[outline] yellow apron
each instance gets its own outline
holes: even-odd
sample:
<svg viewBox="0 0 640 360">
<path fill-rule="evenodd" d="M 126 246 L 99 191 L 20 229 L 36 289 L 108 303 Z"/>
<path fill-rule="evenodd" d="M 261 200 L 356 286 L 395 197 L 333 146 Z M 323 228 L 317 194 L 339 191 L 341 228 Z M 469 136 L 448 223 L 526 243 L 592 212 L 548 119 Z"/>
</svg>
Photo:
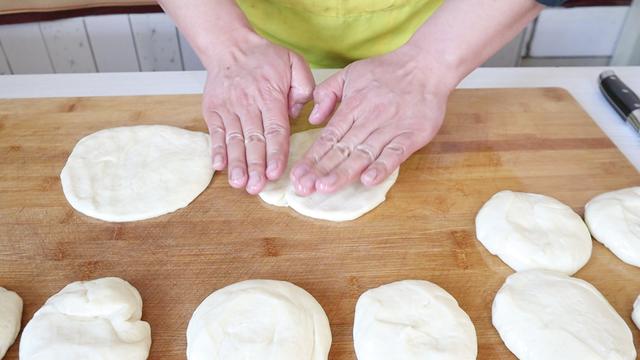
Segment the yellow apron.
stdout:
<svg viewBox="0 0 640 360">
<path fill-rule="evenodd" d="M 323 68 L 340 68 L 356 60 L 387 53 L 403 45 L 429 16 L 436 10 L 443 0 L 236 0 L 248 18 L 255 30 L 261 35 L 302 55 L 312 67 Z"/>
</svg>

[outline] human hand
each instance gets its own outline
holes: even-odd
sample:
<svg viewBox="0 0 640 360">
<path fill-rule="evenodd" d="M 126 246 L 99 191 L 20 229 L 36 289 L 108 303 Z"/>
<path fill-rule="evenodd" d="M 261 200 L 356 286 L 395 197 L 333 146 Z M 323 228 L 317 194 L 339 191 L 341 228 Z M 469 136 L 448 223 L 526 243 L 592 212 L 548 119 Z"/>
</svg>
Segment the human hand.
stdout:
<svg viewBox="0 0 640 360">
<path fill-rule="evenodd" d="M 416 61 L 416 55 L 409 46 L 386 55 L 355 62 L 317 86 L 313 95 L 316 104 L 309 117 L 310 124 L 325 123 L 340 101 L 341 102 L 318 139 L 292 169 L 290 177 L 297 193 L 304 196 L 316 191 L 326 193 L 335 192 L 351 182 L 359 180 L 366 186 L 374 186 L 386 179 L 395 169 L 413 153 L 428 143 L 435 135 L 442 123 L 448 96 L 454 85 L 432 68 Z"/>
<path fill-rule="evenodd" d="M 253 32 L 247 31 L 228 38 L 215 57 L 209 58 L 205 64 L 208 72 L 203 99 L 203 113 L 211 138 L 213 168 L 221 171 L 227 167 L 230 186 L 244 189 L 251 194 L 256 194 L 262 190 L 267 180 L 277 180 L 282 174 L 287 166 L 290 133 L 289 116 L 294 118 L 298 116 L 304 104 L 309 101 L 315 84 L 309 67 L 302 57 L 259 36 Z"/>
</svg>

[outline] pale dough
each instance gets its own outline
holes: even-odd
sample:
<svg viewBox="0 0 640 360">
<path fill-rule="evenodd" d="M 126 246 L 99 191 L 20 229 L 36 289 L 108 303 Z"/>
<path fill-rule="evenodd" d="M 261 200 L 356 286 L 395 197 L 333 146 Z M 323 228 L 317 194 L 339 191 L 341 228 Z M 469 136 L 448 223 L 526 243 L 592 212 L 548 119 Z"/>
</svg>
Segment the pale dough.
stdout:
<svg viewBox="0 0 640 360">
<path fill-rule="evenodd" d="M 633 360 L 637 358 L 631 331 L 625 322 L 597 289 L 585 281 L 557 272 L 545 270 L 530 270 L 510 275 L 495 297 L 492 309 L 492 321 L 505 344 L 520 360 L 586 360 Z"/>
<path fill-rule="evenodd" d="M 458 305 L 457 301 L 448 293 L 438 286 L 427 281 L 413 280 L 406 280 L 385 285 L 367 291 L 360 296 L 356 306 L 353 334 L 355 350 L 358 360 L 423 359 L 455 360 L 476 359 L 477 353 L 477 342 L 475 329 L 469 317 Z"/>
<path fill-rule="evenodd" d="M 598 195 L 589 201 L 585 207 L 585 220 L 594 238 L 605 245 L 620 259 L 626 263 L 640 267 L 640 187 L 632 187 Z"/>
<path fill-rule="evenodd" d="M 633 306 L 632 318 L 637 327 L 640 329 L 640 296 L 638 296 Z"/>
<path fill-rule="evenodd" d="M 558 271 L 570 275 L 575 273 L 587 263 L 591 255 L 592 242 L 589 230 L 578 214 L 566 205 L 553 198 L 542 195 L 504 190 L 495 194 L 485 203 L 476 216 L 476 237 L 492 254 L 496 255 L 509 266 L 517 271 L 533 269 L 545 269 Z"/>
<path fill-rule="evenodd" d="M 187 360 L 245 360 L 249 359 L 272 360 L 326 360 L 331 346 L 331 334 L 328 319 L 319 303 L 306 291 L 288 282 L 271 280 L 246 280 L 223 288 L 212 293 L 196 309 L 189 323 L 187 331 Z"/>
<path fill-rule="evenodd" d="M 64 193 L 71 206 L 85 215 L 107 221 L 118 222 L 142 220 L 169 213 L 186 206 L 192 201 L 208 186 L 214 173 L 211 162 L 209 135 L 170 126 L 158 125 L 142 125 L 107 129 L 88 135 L 77 143 L 69 157 L 61 173 L 61 180 Z"/>
<path fill-rule="evenodd" d="M 7 290 L 0 286 L 0 359 L 2 359 L 8 349 L 14 342 L 18 334 L 20 329 L 23 305 L 22 299 L 15 292 Z"/>
<path fill-rule="evenodd" d="M 151 345 L 151 334 L 149 324 L 141 320 L 142 308 L 142 300 L 137 290 L 127 282 L 119 278 L 108 277 L 89 281 L 73 282 L 54 295 L 36 312 L 23 331 L 19 351 L 21 360 L 73 359 L 131 360 L 146 359 Z"/>
<path fill-rule="evenodd" d="M 296 133 L 291 136 L 288 166 L 282 177 L 277 181 L 269 183 L 259 195 L 263 201 L 276 206 L 288 206 L 299 213 L 309 217 L 331 221 L 346 221 L 355 219 L 374 209 L 384 201 L 387 193 L 397 180 L 399 169 L 395 170 L 384 182 L 372 187 L 365 187 L 359 180 L 333 194 L 327 194 L 315 193 L 306 197 L 297 196 L 289 179 L 290 170 L 297 160 L 301 158 L 319 135 L 322 129 L 313 129 L 302 132 Z"/>
</svg>

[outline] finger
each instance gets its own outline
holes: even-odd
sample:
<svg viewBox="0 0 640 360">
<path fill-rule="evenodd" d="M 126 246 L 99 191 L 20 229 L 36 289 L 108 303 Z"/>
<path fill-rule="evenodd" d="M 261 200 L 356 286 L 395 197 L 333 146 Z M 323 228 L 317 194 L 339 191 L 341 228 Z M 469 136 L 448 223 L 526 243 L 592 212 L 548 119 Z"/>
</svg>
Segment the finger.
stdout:
<svg viewBox="0 0 640 360">
<path fill-rule="evenodd" d="M 339 190 L 347 185 L 360 178 L 363 171 L 369 167 L 382 152 L 383 148 L 390 141 L 388 131 L 382 130 L 376 130 L 361 143 L 355 146 L 353 151 L 349 157 L 325 176 L 320 178 L 316 182 L 315 187 L 318 192 L 328 193 L 332 193 Z"/>
<path fill-rule="evenodd" d="M 266 160 L 265 152 L 266 142 L 263 129 L 262 117 L 257 108 L 247 108 L 238 110 L 238 116 L 240 117 L 243 134 L 248 177 L 246 185 L 246 190 L 251 194 L 256 194 L 262 190 L 266 182 L 265 174 Z"/>
<path fill-rule="evenodd" d="M 322 131 L 318 139 L 312 145 L 299 162 L 292 169 L 290 177 L 297 194 L 304 196 L 308 195 L 315 191 L 315 183 L 319 175 L 315 168 L 316 165 L 324 155 L 336 145 L 349 130 L 353 124 L 353 118 L 347 114 L 348 111 L 340 108 L 331 121 Z"/>
<path fill-rule="evenodd" d="M 208 130 L 209 128 L 212 163 L 214 170 L 223 170 L 226 166 L 226 155 L 225 132 L 224 121 L 218 112 L 210 110 L 205 110 L 204 115 Z"/>
<path fill-rule="evenodd" d="M 342 70 L 328 78 L 315 88 L 313 92 L 313 97 L 315 104 L 310 114 L 309 119 L 309 123 L 316 125 L 320 124 L 326 121 L 331 114 L 335 109 L 338 102 L 342 99 L 345 80 L 344 75 L 346 70 Z"/>
<path fill-rule="evenodd" d="M 328 174 L 335 168 L 348 158 L 353 152 L 358 144 L 362 144 L 376 129 L 380 121 L 370 121 L 371 115 L 358 115 L 358 111 L 350 111 L 353 120 L 351 126 L 340 140 L 336 143 L 323 155 L 318 159 L 313 167 L 314 172 L 320 176 L 324 176 Z M 330 126 L 335 121 L 341 121 L 336 117 L 330 121 Z"/>
<path fill-rule="evenodd" d="M 288 159 L 290 129 L 287 111 L 287 106 L 284 97 L 274 97 L 266 100 L 261 109 L 266 143 L 266 159 L 267 163 L 266 176 L 269 180 L 277 180 L 282 175 L 286 168 Z"/>
<path fill-rule="evenodd" d="M 374 186 L 380 183 L 384 180 L 394 171 L 399 167 L 401 163 L 407 159 L 416 149 L 414 148 L 412 139 L 410 134 L 405 133 L 396 137 L 387 144 L 377 158 L 365 171 L 361 176 L 361 182 L 366 186 Z"/>
<path fill-rule="evenodd" d="M 306 62 L 300 55 L 290 52 L 291 70 L 291 83 L 288 98 L 288 106 L 290 118 L 297 118 L 299 115 L 304 105 L 311 100 L 314 87 L 315 87 L 315 81 L 308 64 Z"/>
<path fill-rule="evenodd" d="M 225 139 L 227 151 L 229 184 L 235 188 L 241 188 L 245 187 L 247 180 L 247 176 L 244 139 L 242 128 L 239 117 L 236 114 L 230 113 L 228 114 L 223 114 L 223 120 L 225 125 L 226 131 Z"/>
</svg>

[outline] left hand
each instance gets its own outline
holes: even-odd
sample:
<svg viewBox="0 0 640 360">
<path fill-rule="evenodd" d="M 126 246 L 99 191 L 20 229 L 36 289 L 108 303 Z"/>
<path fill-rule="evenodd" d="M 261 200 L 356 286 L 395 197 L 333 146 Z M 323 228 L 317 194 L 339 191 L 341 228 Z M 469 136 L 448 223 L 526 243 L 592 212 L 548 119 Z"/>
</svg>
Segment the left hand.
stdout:
<svg viewBox="0 0 640 360">
<path fill-rule="evenodd" d="M 302 158 L 292 169 L 290 176 L 296 192 L 304 197 L 314 192 L 332 193 L 354 181 L 361 181 L 364 186 L 374 186 L 383 181 L 413 153 L 423 147 L 435 136 L 443 121 L 447 98 L 452 89 L 451 82 L 442 80 L 445 76 L 424 62 L 418 63 L 419 56 L 406 46 L 394 52 L 381 56 L 354 62 L 316 87 L 314 94 L 315 105 L 309 118 L 309 123 L 318 124 L 324 123 L 341 101 L 339 106 L 319 137 Z"/>
</svg>

